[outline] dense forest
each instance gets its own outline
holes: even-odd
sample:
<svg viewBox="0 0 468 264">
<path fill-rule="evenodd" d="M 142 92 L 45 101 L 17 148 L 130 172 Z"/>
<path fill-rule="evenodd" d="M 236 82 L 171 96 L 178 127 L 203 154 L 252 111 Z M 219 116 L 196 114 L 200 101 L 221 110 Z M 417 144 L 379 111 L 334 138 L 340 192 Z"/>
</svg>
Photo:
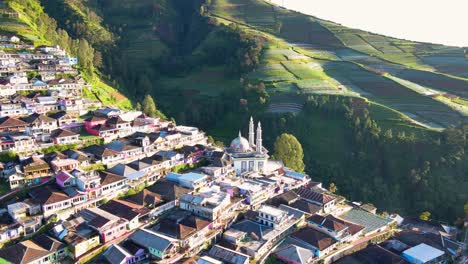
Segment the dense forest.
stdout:
<svg viewBox="0 0 468 264">
<path fill-rule="evenodd" d="M 291 133 L 298 138 L 304 150 L 305 171 L 315 180 L 323 181 L 327 185 L 332 183 L 337 187 L 338 193 L 355 200 L 373 203 L 382 210 L 415 216 L 425 211 L 431 212 L 434 219 L 452 221 L 463 215 L 463 206 L 468 200 L 468 159 L 466 155 L 468 128 L 466 124 L 439 132 L 426 132 L 416 133 L 394 129 L 373 119 L 371 108 L 376 107 L 364 99 L 329 95 L 302 96 L 305 105 L 299 114 L 270 114 L 265 112 L 270 96 L 263 83 L 247 83 L 242 78 L 243 74 L 252 71 L 258 65 L 266 40 L 261 34 L 254 34 L 235 24 L 221 24 L 206 14 L 206 6 L 203 1 L 130 1 L 126 4 L 108 0 L 79 1 L 75 0 L 42 0 L 46 12 L 58 22 L 51 21 L 46 17 L 40 18 L 40 23 L 50 25 L 44 28 L 54 41 L 83 57 L 79 60 L 84 68 L 99 67 L 118 88 L 135 101 L 141 101 L 149 94 L 153 95 L 159 108 L 167 117 L 173 117 L 179 123 L 199 126 L 226 144 L 235 135 L 238 125 L 253 115 L 260 119 L 264 127 L 266 145 L 273 151 L 274 140 L 283 133 Z M 215 96 L 202 96 L 191 89 L 175 89 L 163 81 L 170 79 L 182 78 L 203 67 L 220 68 L 227 81 L 235 81 L 237 89 L 224 90 Z"/>
</svg>

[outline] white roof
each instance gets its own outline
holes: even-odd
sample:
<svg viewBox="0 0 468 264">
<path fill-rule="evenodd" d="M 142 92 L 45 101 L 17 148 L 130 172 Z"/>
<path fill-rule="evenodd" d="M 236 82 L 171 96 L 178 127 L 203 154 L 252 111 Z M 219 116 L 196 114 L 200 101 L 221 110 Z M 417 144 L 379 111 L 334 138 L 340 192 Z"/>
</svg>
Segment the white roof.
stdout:
<svg viewBox="0 0 468 264">
<path fill-rule="evenodd" d="M 271 206 L 266 205 L 262 205 L 259 209 L 258 211 L 261 212 L 266 213 L 264 214 L 271 215 L 277 217 L 279 217 L 285 213 L 284 211 Z"/>
<path fill-rule="evenodd" d="M 440 250 L 423 243 L 420 244 L 414 247 L 408 249 L 403 252 L 403 254 L 411 257 L 420 261 L 424 263 L 428 262 L 441 256 L 445 253 L 444 252 Z"/>
<path fill-rule="evenodd" d="M 204 256 L 197 260 L 197 263 L 200 264 L 221 264 L 224 262 L 220 261 L 219 261 L 211 257 L 207 256 Z"/>
</svg>

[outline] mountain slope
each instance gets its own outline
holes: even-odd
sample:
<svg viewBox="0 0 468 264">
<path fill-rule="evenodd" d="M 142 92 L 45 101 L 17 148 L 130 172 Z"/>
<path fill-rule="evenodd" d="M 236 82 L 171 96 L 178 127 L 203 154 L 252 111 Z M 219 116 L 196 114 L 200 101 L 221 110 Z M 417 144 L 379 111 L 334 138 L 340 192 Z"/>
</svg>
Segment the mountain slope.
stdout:
<svg viewBox="0 0 468 264">
<path fill-rule="evenodd" d="M 130 0 L 123 3 L 109 0 L 65 1 L 41 1 L 49 15 L 74 36 L 86 38 L 102 54 L 103 62 L 99 69 L 127 94 L 137 100 L 149 93 L 155 97 L 158 107 L 181 123 L 198 126 L 228 144 L 252 114 L 261 121 L 265 131 L 265 144 L 271 149 L 275 138 L 283 132 L 294 133 L 304 146 L 306 170 L 312 177 L 325 183 L 335 182 L 340 193 L 353 199 L 375 203 L 379 208 L 414 216 L 423 211 L 431 211 L 435 218 L 451 221 L 462 214 L 463 205 L 468 199 L 466 192 L 468 170 L 466 152 L 468 127 L 461 125 L 466 118 L 466 77 L 459 67 L 466 63 L 458 48 L 399 40 L 344 27 L 331 22 L 289 11 L 259 0 L 209 0 L 205 1 L 163 0 Z M 77 30 L 86 26 L 89 32 L 103 30 L 111 37 L 109 42 L 98 41 L 90 34 Z"/>
<path fill-rule="evenodd" d="M 31 41 L 35 45 L 55 45 L 59 44 L 66 49 L 72 55 L 80 57 L 81 50 L 77 51 L 71 49 L 78 49 L 80 40 L 69 37 L 67 32 L 57 28 L 57 22 L 46 13 L 38 0 L 6 0 L 1 2 L 3 10 L 12 10 L 19 15 L 16 17 L 1 17 L 3 21 L 0 26 L 0 33 L 20 35 L 23 39 Z M 91 84 L 91 90 L 85 90 L 85 94 L 88 98 L 100 100 L 104 105 L 114 105 L 121 108 L 128 109 L 132 109 L 132 104 L 128 98 L 105 82 L 105 78 L 100 73 L 100 72 L 92 66 L 81 67 L 81 74 L 86 81 Z"/>
</svg>

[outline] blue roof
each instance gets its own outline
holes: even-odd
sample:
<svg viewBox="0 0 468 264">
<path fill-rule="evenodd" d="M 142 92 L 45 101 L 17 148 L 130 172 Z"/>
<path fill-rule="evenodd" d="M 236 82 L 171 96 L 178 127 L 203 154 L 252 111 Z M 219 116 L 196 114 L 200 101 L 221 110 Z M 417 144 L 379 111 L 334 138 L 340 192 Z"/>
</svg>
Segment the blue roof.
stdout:
<svg viewBox="0 0 468 264">
<path fill-rule="evenodd" d="M 166 179 L 169 181 L 177 183 L 179 183 L 179 179 L 182 175 L 177 173 L 171 172 L 170 173 L 166 175 Z"/>
<path fill-rule="evenodd" d="M 203 179 L 207 177 L 207 176 L 203 174 L 195 173 L 191 172 L 183 174 L 180 174 L 172 172 L 168 174 L 167 173 L 166 179 L 173 182 L 178 183 L 182 182 L 180 181 L 187 182 L 195 182 Z"/>
<path fill-rule="evenodd" d="M 308 176 L 305 174 L 296 172 L 289 169 L 287 169 L 285 170 L 286 176 L 297 179 L 303 179 Z"/>
<path fill-rule="evenodd" d="M 163 252 L 168 249 L 172 242 L 169 240 L 151 231 L 144 229 L 139 229 L 130 236 L 130 240 L 131 240 L 135 243 L 146 248 L 152 248 L 157 250 L 161 252 Z"/>
<path fill-rule="evenodd" d="M 41 81 L 38 80 L 34 82 L 33 85 L 34 86 L 46 86 L 47 84 Z"/>
<path fill-rule="evenodd" d="M 206 178 L 206 175 L 201 174 L 197 173 L 190 172 L 190 173 L 183 174 L 179 179 L 179 181 L 182 180 L 184 181 L 195 182 L 204 178 Z"/>
</svg>

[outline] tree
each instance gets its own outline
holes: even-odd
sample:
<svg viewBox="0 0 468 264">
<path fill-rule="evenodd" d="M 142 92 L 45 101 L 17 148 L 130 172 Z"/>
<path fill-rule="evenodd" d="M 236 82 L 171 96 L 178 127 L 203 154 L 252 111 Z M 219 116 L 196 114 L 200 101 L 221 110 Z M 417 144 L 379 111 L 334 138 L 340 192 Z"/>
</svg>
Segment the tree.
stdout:
<svg viewBox="0 0 468 264">
<path fill-rule="evenodd" d="M 142 108 L 144 113 L 149 116 L 152 117 L 157 117 L 158 115 L 158 111 L 156 107 L 156 105 L 153 99 L 150 95 L 146 95 L 143 101 Z"/>
<path fill-rule="evenodd" d="M 431 213 L 427 211 L 424 211 L 424 213 L 423 211 L 419 217 L 419 219 L 425 221 L 429 221 L 430 219 Z"/>
<path fill-rule="evenodd" d="M 338 189 L 336 185 L 334 185 L 336 184 L 332 182 L 331 184 L 330 182 L 329 190 L 331 193 L 335 193 Z"/>
<path fill-rule="evenodd" d="M 299 172 L 303 172 L 305 167 L 303 160 L 304 156 L 302 147 L 300 143 L 295 136 L 287 133 L 282 133 L 276 140 L 274 144 L 274 150 L 275 148 L 274 156 L 283 162 L 285 166 Z"/>
<path fill-rule="evenodd" d="M 0 162 L 2 162 L 4 163 L 16 160 L 18 157 L 18 155 L 12 151 L 8 151 L 0 154 Z"/>
</svg>

